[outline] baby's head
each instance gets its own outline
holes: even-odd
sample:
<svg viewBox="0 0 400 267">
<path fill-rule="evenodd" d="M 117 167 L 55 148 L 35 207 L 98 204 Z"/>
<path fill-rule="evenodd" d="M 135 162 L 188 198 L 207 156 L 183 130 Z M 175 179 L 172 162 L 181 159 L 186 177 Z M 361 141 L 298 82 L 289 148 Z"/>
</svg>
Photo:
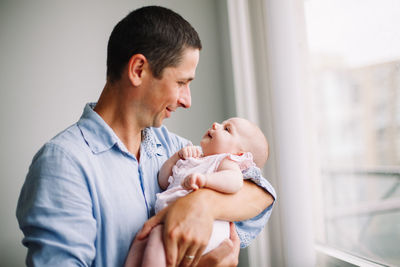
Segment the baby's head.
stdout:
<svg viewBox="0 0 400 267">
<path fill-rule="evenodd" d="M 268 144 L 264 135 L 257 125 L 243 118 L 231 118 L 219 124 L 220 123 L 213 123 L 211 128 L 206 132 L 201 141 L 200 144 L 202 148 L 204 156 L 207 156 L 222 153 L 240 154 L 246 152 L 251 152 L 255 163 L 260 168 L 264 165 L 268 157 Z"/>
</svg>

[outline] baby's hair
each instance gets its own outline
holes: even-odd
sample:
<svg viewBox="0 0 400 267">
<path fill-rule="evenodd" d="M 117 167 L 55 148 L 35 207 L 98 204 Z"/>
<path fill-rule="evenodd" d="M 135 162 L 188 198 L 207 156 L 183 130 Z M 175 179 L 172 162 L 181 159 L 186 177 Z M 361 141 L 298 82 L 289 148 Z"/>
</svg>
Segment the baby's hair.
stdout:
<svg viewBox="0 0 400 267">
<path fill-rule="evenodd" d="M 250 122 L 255 128 L 255 132 L 253 137 L 251 138 L 249 143 L 250 147 L 250 152 L 252 152 L 254 159 L 255 164 L 256 162 L 257 167 L 262 168 L 265 164 L 268 158 L 269 154 L 269 146 L 266 138 L 264 134 L 259 127 L 255 124 L 251 122 Z"/>
<path fill-rule="evenodd" d="M 249 125 L 249 129 L 253 129 L 254 131 L 247 132 L 242 136 L 245 140 L 243 145 L 243 149 L 247 152 L 251 152 L 253 156 L 255 164 L 260 168 L 262 168 L 266 162 L 268 158 L 269 154 L 269 146 L 266 138 L 264 134 L 258 126 L 254 123 L 248 120 L 241 118 L 233 118 L 238 119 L 245 121 Z"/>
</svg>

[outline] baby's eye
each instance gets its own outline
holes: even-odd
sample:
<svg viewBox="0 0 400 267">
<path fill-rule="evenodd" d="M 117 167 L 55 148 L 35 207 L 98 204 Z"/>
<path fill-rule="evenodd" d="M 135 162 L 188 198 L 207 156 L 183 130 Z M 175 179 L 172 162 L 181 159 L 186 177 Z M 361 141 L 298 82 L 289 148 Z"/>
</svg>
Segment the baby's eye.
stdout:
<svg viewBox="0 0 400 267">
<path fill-rule="evenodd" d="M 229 133 L 230 131 L 229 127 L 225 127 L 224 130 L 228 131 Z"/>
</svg>

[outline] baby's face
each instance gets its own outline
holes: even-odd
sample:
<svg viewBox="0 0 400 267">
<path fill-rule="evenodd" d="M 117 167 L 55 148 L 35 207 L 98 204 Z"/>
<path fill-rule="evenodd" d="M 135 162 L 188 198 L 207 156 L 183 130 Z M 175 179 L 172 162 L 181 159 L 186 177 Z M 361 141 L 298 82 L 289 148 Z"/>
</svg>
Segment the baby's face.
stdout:
<svg viewBox="0 0 400 267">
<path fill-rule="evenodd" d="M 200 145 L 202 148 L 204 156 L 212 155 L 222 153 L 227 153 L 238 154 L 245 151 L 243 145 L 245 143 L 243 139 L 244 136 L 248 136 L 246 128 L 250 125 L 246 120 L 238 118 L 232 118 L 220 123 L 213 123 L 210 129 L 207 130 L 200 143 Z"/>
</svg>

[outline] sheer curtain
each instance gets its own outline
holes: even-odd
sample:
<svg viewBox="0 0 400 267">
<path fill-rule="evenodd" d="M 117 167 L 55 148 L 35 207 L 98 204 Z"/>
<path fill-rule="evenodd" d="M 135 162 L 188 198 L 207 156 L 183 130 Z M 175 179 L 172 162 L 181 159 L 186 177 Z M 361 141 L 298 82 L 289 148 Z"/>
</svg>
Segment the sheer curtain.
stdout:
<svg viewBox="0 0 400 267">
<path fill-rule="evenodd" d="M 400 31 L 398 27 L 400 15 L 400 2 L 393 0 L 368 0 L 362 2 L 355 0 L 251 0 L 227 0 L 227 4 L 236 105 L 238 116 L 243 116 L 258 123 L 267 135 L 271 150 L 264 173 L 277 190 L 278 199 L 269 223 L 264 231 L 248 250 L 249 266 L 396 266 L 400 263 L 399 241 L 400 221 L 400 66 Z"/>
<path fill-rule="evenodd" d="M 308 166 L 309 138 L 306 134 L 307 123 L 305 108 L 307 104 L 302 99 L 305 92 L 306 73 L 305 64 L 306 59 L 303 2 L 291 0 L 269 1 L 236 1 L 227 1 L 229 16 L 235 93 L 238 115 L 254 121 L 262 127 L 268 138 L 270 145 L 270 157 L 264 172 L 277 190 L 278 200 L 267 228 L 253 245 L 249 249 L 249 266 L 313 266 L 315 257 L 313 243 L 311 193 L 311 172 Z"/>
</svg>

